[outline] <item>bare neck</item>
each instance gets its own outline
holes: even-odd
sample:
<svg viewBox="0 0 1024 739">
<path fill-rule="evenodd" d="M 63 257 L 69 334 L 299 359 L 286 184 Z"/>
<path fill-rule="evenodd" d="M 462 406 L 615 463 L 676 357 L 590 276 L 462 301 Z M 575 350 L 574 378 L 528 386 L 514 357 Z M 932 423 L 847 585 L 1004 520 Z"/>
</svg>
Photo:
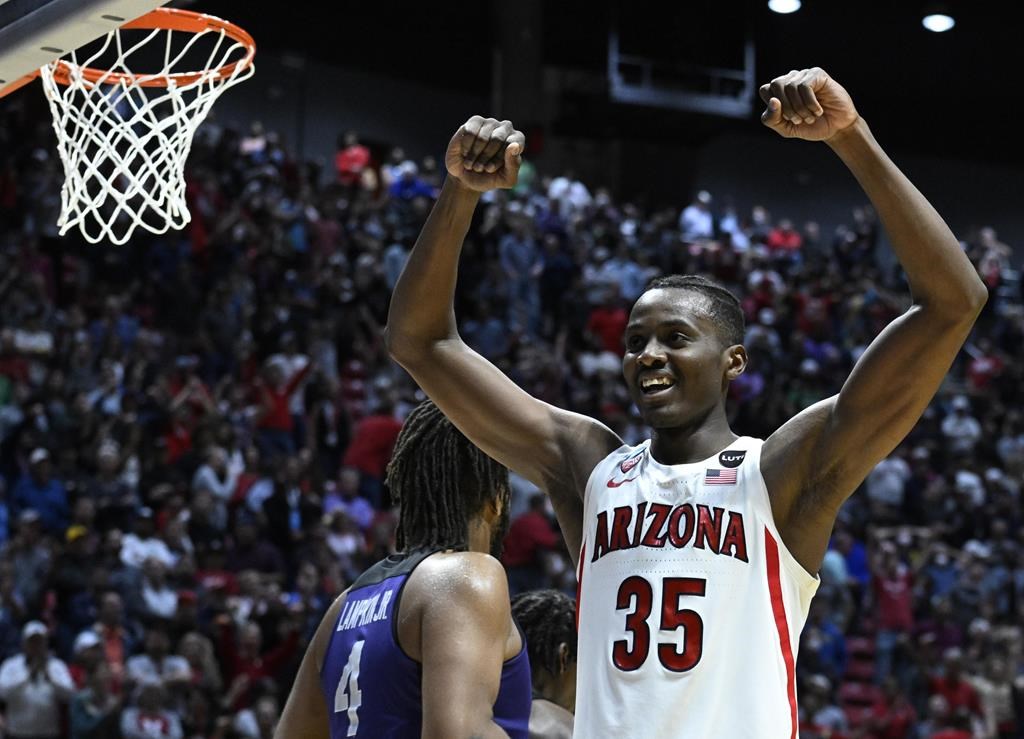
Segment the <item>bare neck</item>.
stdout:
<svg viewBox="0 0 1024 739">
<path fill-rule="evenodd" d="M 686 464 L 703 460 L 728 446 L 739 437 L 730 428 L 725 412 L 724 404 L 719 404 L 704 416 L 694 419 L 691 423 L 675 427 L 655 428 L 652 433 L 651 452 L 655 460 L 662 464 Z"/>
<path fill-rule="evenodd" d="M 487 554 L 491 554 L 491 545 L 493 532 L 482 516 L 475 516 L 470 519 L 468 527 L 467 546 L 470 551 L 483 553 Z"/>
</svg>

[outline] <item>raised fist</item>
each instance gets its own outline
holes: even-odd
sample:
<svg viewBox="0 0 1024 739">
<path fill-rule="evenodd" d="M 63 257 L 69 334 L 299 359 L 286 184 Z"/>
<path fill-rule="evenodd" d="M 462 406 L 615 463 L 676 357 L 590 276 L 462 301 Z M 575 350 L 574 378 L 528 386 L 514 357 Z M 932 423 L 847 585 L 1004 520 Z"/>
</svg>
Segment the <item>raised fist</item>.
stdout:
<svg viewBox="0 0 1024 739">
<path fill-rule="evenodd" d="M 525 144 L 525 137 L 522 132 L 515 129 L 510 121 L 473 116 L 455 133 L 448 146 L 445 157 L 445 164 L 449 175 L 457 179 L 468 188 L 480 192 L 501 188 L 511 188 L 516 184 Z"/>
<path fill-rule="evenodd" d="M 816 67 L 792 72 L 760 87 L 759 94 L 767 106 L 761 117 L 762 123 L 785 137 L 817 141 L 826 140 L 856 122 L 859 116 L 849 95 L 844 88 L 826 74 L 822 69 Z"/>
</svg>

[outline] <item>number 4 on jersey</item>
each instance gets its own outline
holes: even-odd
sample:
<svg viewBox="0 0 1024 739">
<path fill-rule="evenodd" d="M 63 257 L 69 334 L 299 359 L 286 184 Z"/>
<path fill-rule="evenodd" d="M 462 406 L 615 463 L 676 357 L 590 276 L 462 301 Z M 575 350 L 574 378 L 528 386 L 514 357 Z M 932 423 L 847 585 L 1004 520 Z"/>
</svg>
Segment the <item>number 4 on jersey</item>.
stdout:
<svg viewBox="0 0 1024 739">
<path fill-rule="evenodd" d="M 334 713 L 347 711 L 349 725 L 347 733 L 349 737 L 356 736 L 358 729 L 358 710 L 361 704 L 362 695 L 358 685 L 361 655 L 364 644 L 363 640 L 355 641 L 337 687 L 334 704 Z"/>
</svg>

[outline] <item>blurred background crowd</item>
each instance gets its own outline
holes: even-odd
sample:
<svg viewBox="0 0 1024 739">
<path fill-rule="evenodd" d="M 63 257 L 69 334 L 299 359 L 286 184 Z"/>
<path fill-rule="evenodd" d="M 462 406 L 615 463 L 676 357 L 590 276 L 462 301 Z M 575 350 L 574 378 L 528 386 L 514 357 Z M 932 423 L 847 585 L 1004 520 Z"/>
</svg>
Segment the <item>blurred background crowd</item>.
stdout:
<svg viewBox="0 0 1024 739">
<path fill-rule="evenodd" d="M 192 221 L 186 230 L 116 248 L 89 247 L 56 236 L 62 171 L 46 125 L 13 106 L 0 111 L 0 688 L 5 733 L 13 737 L 270 737 L 305 645 L 331 600 L 364 568 L 393 550 L 396 520 L 383 475 L 403 417 L 423 397 L 381 346 L 389 296 L 443 178 L 436 159 L 411 160 L 399 149 L 367 148 L 352 131 L 340 137 L 335 161 L 323 167 L 293 159 L 281 137 L 257 124 L 242 132 L 207 122 L 197 134 L 186 177 Z M 952 739 L 1024 737 L 1024 396 L 1024 301 L 1011 250 L 989 227 L 958 235 L 992 294 L 982 318 L 939 395 L 906 441 L 875 469 L 841 513 L 800 649 L 801 736 Z M 715 191 L 665 210 L 619 199 L 574 177 L 537 172 L 527 161 L 517 188 L 485 196 L 464 247 L 456 309 L 464 338 L 529 392 L 553 404 L 598 417 L 632 444 L 647 437 L 620 377 L 621 337 L 629 307 L 651 277 L 674 272 L 710 275 L 743 298 L 751 367 L 731 388 L 731 417 L 737 432 L 764 437 L 797 411 L 835 392 L 871 339 L 910 302 L 870 207 L 851 202 L 849 221 L 831 233 Z M 575 593 L 574 573 L 545 497 L 514 475 L 512 526 L 503 554 L 513 593 L 548 586 Z"/>
</svg>

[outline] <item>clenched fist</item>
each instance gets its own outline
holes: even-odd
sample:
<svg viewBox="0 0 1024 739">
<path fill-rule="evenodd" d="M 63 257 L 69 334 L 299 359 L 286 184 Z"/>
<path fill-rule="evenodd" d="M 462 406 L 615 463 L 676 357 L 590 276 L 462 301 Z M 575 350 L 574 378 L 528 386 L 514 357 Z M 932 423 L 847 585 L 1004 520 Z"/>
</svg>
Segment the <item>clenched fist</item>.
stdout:
<svg viewBox="0 0 1024 739">
<path fill-rule="evenodd" d="M 445 164 L 449 175 L 457 179 L 464 185 L 475 191 L 484 192 L 500 188 L 511 188 L 516 184 L 526 139 L 523 133 L 515 129 L 510 121 L 473 116 L 455 133 L 448 146 L 445 157 Z"/>
<path fill-rule="evenodd" d="M 785 137 L 817 141 L 825 141 L 856 122 L 859 116 L 849 95 L 844 88 L 826 74 L 822 69 L 816 67 L 792 72 L 760 87 L 759 94 L 767 106 L 761 117 L 763 123 Z"/>
</svg>

